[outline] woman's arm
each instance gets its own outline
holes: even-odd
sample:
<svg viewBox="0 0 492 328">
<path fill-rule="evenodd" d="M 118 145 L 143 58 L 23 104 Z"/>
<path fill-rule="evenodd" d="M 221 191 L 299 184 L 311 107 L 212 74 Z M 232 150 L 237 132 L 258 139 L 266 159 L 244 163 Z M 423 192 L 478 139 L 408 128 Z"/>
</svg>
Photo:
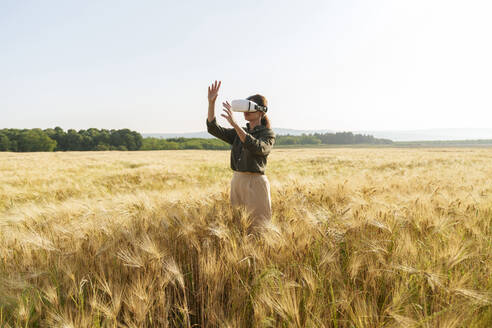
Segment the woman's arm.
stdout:
<svg viewBox="0 0 492 328">
<path fill-rule="evenodd" d="M 230 104 L 227 102 L 222 104 L 224 105 L 226 114 L 222 114 L 221 116 L 225 117 L 234 129 L 246 149 L 247 149 L 254 154 L 257 155 L 265 156 L 269 154 L 275 142 L 276 137 L 274 133 L 268 133 L 258 138 L 256 138 L 252 135 L 239 126 L 235 120 L 232 112 L 230 109 Z"/>
<path fill-rule="evenodd" d="M 220 80 L 218 84 L 216 80 L 215 83 L 208 87 L 208 99 L 209 103 L 208 108 L 208 115 L 206 123 L 207 127 L 207 131 L 214 136 L 232 145 L 234 141 L 236 135 L 234 129 L 227 129 L 222 127 L 217 124 L 215 116 L 215 101 L 218 95 L 218 91 L 222 82 Z"/>
<path fill-rule="evenodd" d="M 246 133 L 243 128 L 239 126 L 236 122 L 234 122 L 233 127 L 241 141 L 241 142 L 245 143 L 244 142 L 246 138 Z"/>
<path fill-rule="evenodd" d="M 233 117 L 230 122 L 245 148 L 254 154 L 257 155 L 265 156 L 269 154 L 275 142 L 276 136 L 273 134 L 262 136 L 257 138 L 247 132 L 234 121 Z M 229 117 L 232 117 L 232 112 L 228 111 L 230 115 Z"/>
<path fill-rule="evenodd" d="M 236 136 L 236 131 L 232 128 L 228 129 L 221 126 L 217 124 L 215 116 L 212 121 L 208 121 L 208 117 L 206 124 L 208 133 L 232 145 Z"/>
<path fill-rule="evenodd" d="M 217 85 L 217 81 L 215 79 L 215 83 L 208 87 L 208 100 L 209 104 L 208 109 L 208 117 L 207 121 L 210 122 L 215 118 L 215 102 L 218 95 L 218 91 L 220 87 L 221 83 L 221 80 Z"/>
<path fill-rule="evenodd" d="M 231 105 L 230 105 L 227 100 L 223 105 L 225 107 L 223 111 L 227 114 L 221 114 L 221 116 L 227 119 L 227 120 L 231 125 L 234 129 L 241 141 L 242 142 L 244 143 L 246 137 L 246 133 L 243 128 L 240 127 L 235 120 L 233 114 L 231 110 Z"/>
<path fill-rule="evenodd" d="M 267 135 L 256 138 L 248 133 L 243 143 L 244 147 L 254 154 L 257 155 L 265 156 L 269 154 L 275 142 L 275 135 Z"/>
</svg>

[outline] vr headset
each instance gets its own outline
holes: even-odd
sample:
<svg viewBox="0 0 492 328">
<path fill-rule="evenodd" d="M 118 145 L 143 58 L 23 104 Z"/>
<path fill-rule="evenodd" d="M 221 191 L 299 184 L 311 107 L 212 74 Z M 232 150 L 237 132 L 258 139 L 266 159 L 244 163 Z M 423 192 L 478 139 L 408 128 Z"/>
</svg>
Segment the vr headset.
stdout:
<svg viewBox="0 0 492 328">
<path fill-rule="evenodd" d="M 245 99 L 237 99 L 231 101 L 231 110 L 237 112 L 252 112 L 261 111 L 266 113 L 268 108 L 266 107 L 268 106 L 261 106 L 252 101 Z"/>
</svg>

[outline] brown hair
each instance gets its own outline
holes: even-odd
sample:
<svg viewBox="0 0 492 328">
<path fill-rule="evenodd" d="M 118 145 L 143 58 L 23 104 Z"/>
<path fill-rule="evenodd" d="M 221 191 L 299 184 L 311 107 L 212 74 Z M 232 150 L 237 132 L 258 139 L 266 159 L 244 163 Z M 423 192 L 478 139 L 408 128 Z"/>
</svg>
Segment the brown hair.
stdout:
<svg viewBox="0 0 492 328">
<path fill-rule="evenodd" d="M 245 99 L 250 100 L 261 106 L 263 106 L 267 107 L 268 105 L 267 101 L 265 97 L 259 94 L 255 94 Z M 270 120 L 267 115 L 264 111 L 261 120 L 261 124 L 265 126 L 270 129 L 271 129 L 271 124 Z"/>
</svg>

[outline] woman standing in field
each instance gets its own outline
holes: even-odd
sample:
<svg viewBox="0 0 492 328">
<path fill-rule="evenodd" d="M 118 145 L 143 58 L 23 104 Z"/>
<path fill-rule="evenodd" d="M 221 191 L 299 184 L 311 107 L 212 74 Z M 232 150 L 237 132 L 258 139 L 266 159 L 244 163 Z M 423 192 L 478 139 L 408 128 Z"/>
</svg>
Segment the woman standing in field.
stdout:
<svg viewBox="0 0 492 328">
<path fill-rule="evenodd" d="M 223 105 L 225 114 L 220 114 L 230 123 L 233 128 L 225 128 L 218 125 L 215 116 L 215 103 L 221 83 L 216 81 L 208 89 L 208 105 L 207 131 L 214 136 L 232 145 L 230 163 L 233 174 L 231 185 L 230 201 L 232 206 L 244 205 L 252 213 L 253 221 L 251 226 L 255 228 L 270 220 L 272 213 L 271 206 L 270 185 L 265 173 L 267 158 L 273 146 L 276 137 L 271 127 L 269 119 L 264 111 L 244 112 L 244 117 L 247 122 L 245 128 L 241 128 L 234 119 L 231 109 L 231 105 L 226 101 Z M 246 98 L 258 105 L 266 107 L 268 102 L 264 96 L 257 94 Z"/>
</svg>

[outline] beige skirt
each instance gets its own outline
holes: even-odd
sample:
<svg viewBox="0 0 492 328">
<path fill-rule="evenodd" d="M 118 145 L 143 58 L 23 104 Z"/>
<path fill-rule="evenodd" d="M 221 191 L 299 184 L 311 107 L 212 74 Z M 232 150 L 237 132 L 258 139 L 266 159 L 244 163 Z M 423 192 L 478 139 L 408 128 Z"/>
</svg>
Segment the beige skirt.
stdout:
<svg viewBox="0 0 492 328">
<path fill-rule="evenodd" d="M 272 211 L 271 206 L 270 185 L 266 176 L 258 173 L 244 172 L 233 171 L 233 176 L 231 182 L 230 202 L 232 206 L 245 205 L 252 215 L 252 226 L 258 226 L 267 221 L 271 220 Z"/>
</svg>

